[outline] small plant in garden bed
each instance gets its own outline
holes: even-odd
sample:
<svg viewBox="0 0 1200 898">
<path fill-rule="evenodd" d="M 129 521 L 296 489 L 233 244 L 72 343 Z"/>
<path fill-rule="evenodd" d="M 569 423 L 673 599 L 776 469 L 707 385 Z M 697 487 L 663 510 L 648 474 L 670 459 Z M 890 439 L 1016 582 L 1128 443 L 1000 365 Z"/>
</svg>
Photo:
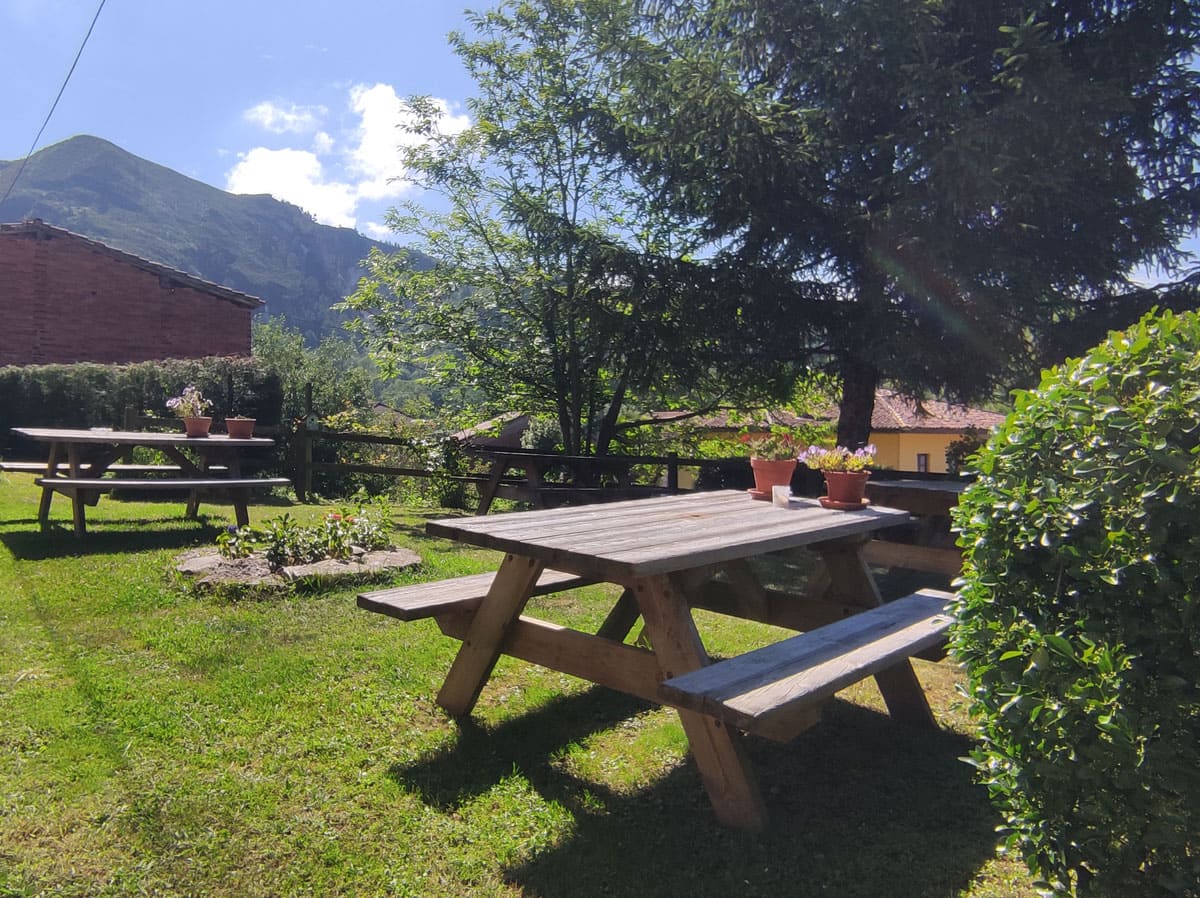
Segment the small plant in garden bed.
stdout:
<svg viewBox="0 0 1200 898">
<path fill-rule="evenodd" d="M 319 523 L 309 526 L 301 525 L 287 514 L 271 519 L 256 527 L 231 528 L 217 537 L 219 552 L 226 558 L 244 558 L 261 551 L 269 564 L 274 568 L 329 559 L 348 559 L 358 550 L 365 552 L 390 546 L 391 525 L 385 498 L 375 502 L 329 512 Z"/>
</svg>

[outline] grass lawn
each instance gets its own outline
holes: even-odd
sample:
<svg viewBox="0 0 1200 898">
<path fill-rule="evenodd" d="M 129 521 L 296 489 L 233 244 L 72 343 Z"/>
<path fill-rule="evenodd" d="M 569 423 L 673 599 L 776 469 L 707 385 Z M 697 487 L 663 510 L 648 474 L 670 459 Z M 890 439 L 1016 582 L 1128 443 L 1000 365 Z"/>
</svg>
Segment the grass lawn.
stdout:
<svg viewBox="0 0 1200 898">
<path fill-rule="evenodd" d="M 200 522 L 183 520 L 181 502 L 129 502 L 105 496 L 88 515 L 89 534 L 81 543 L 71 536 L 69 504 L 55 499 L 55 532 L 42 534 L 36 524 L 38 492 L 27 475 L 0 475 L 0 896 L 84 895 L 325 896 L 798 896 L 1033 896 L 1031 881 L 1018 863 L 993 856 L 997 818 L 961 758 L 970 745 L 951 664 L 917 664 L 944 729 L 926 734 L 890 724 L 873 685 L 863 684 L 832 703 L 823 722 L 786 747 L 752 739 L 749 746 L 773 819 L 768 832 L 747 836 L 715 824 L 674 713 L 511 659 L 502 659 L 469 725 L 459 728 L 432 701 L 457 647 L 429 621 L 406 624 L 356 609 L 354 586 L 242 601 L 190 592 L 169 573 L 175 554 L 212 539 L 233 517 L 228 506 L 202 505 Z M 399 583 L 494 569 L 497 557 L 423 536 L 424 513 L 397 508 L 397 542 L 418 551 L 425 563 Z M 593 587 L 537 601 L 535 614 L 561 623 L 597 626 L 604 616 L 607 587 Z M 716 652 L 737 651 L 770 638 L 759 626 L 705 614 L 701 626 Z M 283 513 L 278 504 L 252 507 L 253 521 Z M 315 519 L 322 508 L 285 507 L 295 519 Z"/>
</svg>

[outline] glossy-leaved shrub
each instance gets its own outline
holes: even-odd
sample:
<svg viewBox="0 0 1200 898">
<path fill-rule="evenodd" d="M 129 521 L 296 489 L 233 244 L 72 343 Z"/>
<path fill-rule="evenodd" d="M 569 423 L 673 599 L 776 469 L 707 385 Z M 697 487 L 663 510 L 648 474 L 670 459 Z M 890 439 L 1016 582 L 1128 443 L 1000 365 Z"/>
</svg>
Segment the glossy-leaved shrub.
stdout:
<svg viewBox="0 0 1200 898">
<path fill-rule="evenodd" d="M 1114 333 L 1086 356 L 1045 373 L 1038 389 L 1017 394 L 1014 411 L 974 461 L 979 478 L 965 493 L 954 516 L 965 558 L 951 650 L 965 665 L 969 698 L 980 741 L 972 759 L 1004 819 L 1005 848 L 1020 852 L 1049 893 L 1118 896 L 1200 896 L 1200 463 L 1200 320 L 1195 313 L 1149 315 L 1123 333 Z"/>
</svg>

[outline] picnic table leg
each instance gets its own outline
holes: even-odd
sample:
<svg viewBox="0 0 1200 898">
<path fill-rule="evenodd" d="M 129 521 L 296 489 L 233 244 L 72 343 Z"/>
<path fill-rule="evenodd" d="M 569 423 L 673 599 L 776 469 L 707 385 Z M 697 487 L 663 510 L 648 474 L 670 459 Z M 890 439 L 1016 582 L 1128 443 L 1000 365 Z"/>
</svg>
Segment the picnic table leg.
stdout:
<svg viewBox="0 0 1200 898">
<path fill-rule="evenodd" d="M 85 503 L 86 497 L 83 491 L 76 489 L 72 489 L 71 494 L 74 533 L 76 537 L 81 538 L 86 534 L 85 509 Z"/>
<path fill-rule="evenodd" d="M 465 716 L 472 710 L 498 659 L 505 636 L 524 608 L 545 564 L 517 555 L 506 555 L 485 597 L 474 614 L 462 644 L 437 698 L 438 703 L 453 716 Z"/>
<path fill-rule="evenodd" d="M 624 640 L 640 616 L 640 612 L 635 598 L 631 590 L 627 588 L 622 591 L 618 600 L 595 635 L 619 642 Z"/>
<path fill-rule="evenodd" d="M 248 502 L 249 490 L 244 488 L 234 488 L 230 490 L 232 504 L 234 505 L 236 523 L 239 528 L 248 526 L 249 522 L 248 509 Z"/>
<path fill-rule="evenodd" d="M 507 462 L 497 458 L 493 463 L 488 479 L 480 491 L 480 498 L 475 514 L 479 516 L 486 515 L 494 498 L 501 480 L 507 468 Z"/>
<path fill-rule="evenodd" d="M 873 576 L 862 554 L 862 543 L 855 545 L 842 543 L 821 551 L 829 577 L 829 592 L 838 599 L 860 603 L 865 601 L 874 606 L 882 605 L 883 601 Z M 936 729 L 937 724 L 922 687 L 908 658 L 874 676 L 890 715 L 897 721 L 918 726 Z"/>
<path fill-rule="evenodd" d="M 49 524 L 48 517 L 54 490 L 51 486 L 43 485 L 38 514 L 39 525 L 42 530 L 48 529 Z M 57 476 L 57 466 L 61 451 L 61 444 L 57 442 L 50 442 L 49 455 L 44 478 L 49 479 Z"/>
<path fill-rule="evenodd" d="M 766 810 L 751 767 L 740 742 L 741 736 L 720 721 L 699 713 L 680 709 L 678 713 L 688 739 L 690 749 L 717 817 L 724 825 L 751 830 L 760 829 L 766 824 Z M 691 615 L 687 598 L 667 576 L 654 576 L 638 582 L 635 593 L 664 679 L 708 665 L 709 660 Z"/>
<path fill-rule="evenodd" d="M 200 454 L 200 461 L 199 466 L 186 456 L 183 451 L 173 445 L 164 445 L 161 452 L 178 465 L 181 473 L 193 477 L 204 477 L 204 473 L 209 469 L 209 455 Z M 187 504 L 184 510 L 184 518 L 195 521 L 200 515 L 200 495 L 199 490 L 193 490 L 187 493 Z M 230 470 L 230 477 L 237 476 Z"/>
</svg>

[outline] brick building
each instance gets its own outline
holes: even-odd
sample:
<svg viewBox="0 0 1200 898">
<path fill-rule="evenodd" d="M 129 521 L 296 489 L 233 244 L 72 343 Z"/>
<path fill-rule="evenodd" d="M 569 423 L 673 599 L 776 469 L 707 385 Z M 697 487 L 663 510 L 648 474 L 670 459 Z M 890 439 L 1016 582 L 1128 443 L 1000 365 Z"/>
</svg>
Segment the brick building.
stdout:
<svg viewBox="0 0 1200 898">
<path fill-rule="evenodd" d="M 250 295 L 227 288 L 33 219 L 17 224 L 0 224 L 0 366 L 83 362 L 128 363 L 169 358 L 198 358 L 212 356 L 249 356 L 251 352 L 251 316 L 264 301 Z"/>
</svg>

